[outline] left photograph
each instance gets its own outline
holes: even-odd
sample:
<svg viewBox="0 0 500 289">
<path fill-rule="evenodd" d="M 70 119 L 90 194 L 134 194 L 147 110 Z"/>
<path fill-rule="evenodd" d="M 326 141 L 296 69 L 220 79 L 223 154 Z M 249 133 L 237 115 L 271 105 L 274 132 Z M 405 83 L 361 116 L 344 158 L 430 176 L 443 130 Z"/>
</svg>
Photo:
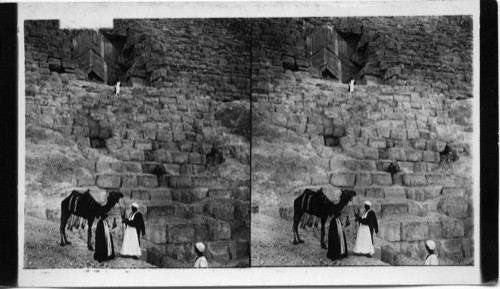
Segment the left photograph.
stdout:
<svg viewBox="0 0 500 289">
<path fill-rule="evenodd" d="M 251 123 L 250 104 L 251 50 L 250 27 L 248 19 L 116 19 L 112 28 L 71 30 L 61 28 L 58 20 L 32 20 L 24 22 L 25 82 L 25 102 L 24 269 L 73 268 L 149 268 L 250 267 L 250 141 Z"/>
</svg>

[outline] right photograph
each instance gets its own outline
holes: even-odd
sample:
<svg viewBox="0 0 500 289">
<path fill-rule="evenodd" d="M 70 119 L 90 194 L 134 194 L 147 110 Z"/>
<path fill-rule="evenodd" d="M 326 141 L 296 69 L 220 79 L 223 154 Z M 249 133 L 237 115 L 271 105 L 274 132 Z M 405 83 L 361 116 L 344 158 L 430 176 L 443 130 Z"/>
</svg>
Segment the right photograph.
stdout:
<svg viewBox="0 0 500 289">
<path fill-rule="evenodd" d="M 251 233 L 251 266 L 423 266 L 427 265 L 474 266 L 474 199 L 480 193 L 473 190 L 473 162 L 478 156 L 472 154 L 472 148 L 479 132 L 473 130 L 473 101 L 479 96 L 473 95 L 473 16 L 454 16 L 306 18 L 264 18 L 251 20 L 252 60 Z"/>
</svg>

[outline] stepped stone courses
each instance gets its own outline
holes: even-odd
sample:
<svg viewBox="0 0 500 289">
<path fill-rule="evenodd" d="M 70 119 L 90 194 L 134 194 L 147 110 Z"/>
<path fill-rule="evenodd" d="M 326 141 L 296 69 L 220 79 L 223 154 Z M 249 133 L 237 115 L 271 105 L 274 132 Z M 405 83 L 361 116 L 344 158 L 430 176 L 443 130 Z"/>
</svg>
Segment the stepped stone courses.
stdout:
<svg viewBox="0 0 500 289">
<path fill-rule="evenodd" d="M 234 234 L 246 234 L 249 230 L 249 180 L 207 176 L 206 156 L 217 143 L 227 162 L 235 162 L 248 172 L 249 156 L 249 140 L 234 137 L 234 130 L 214 115 L 236 107 L 243 113 L 249 109 L 250 87 L 249 35 L 245 20 L 231 19 L 172 20 L 115 20 L 114 28 L 105 33 L 127 39 L 124 49 L 131 53 L 120 96 L 116 97 L 111 86 L 88 81 L 84 72 L 78 69 L 72 54 L 72 38 L 76 32 L 58 29 L 58 21 L 26 21 L 26 123 L 58 131 L 78 144 L 80 150 L 91 155 L 92 165 L 89 173 L 74 180 L 75 186 L 121 191 L 125 195 L 124 203 L 127 208 L 133 202 L 138 202 L 146 222 L 146 239 L 155 245 L 147 249 L 147 261 L 158 266 L 170 266 L 173 259 L 191 263 L 194 257 L 194 244 L 200 240 L 207 244 L 209 261 L 224 263 L 234 260 L 249 258 L 249 240 L 232 239 Z M 56 221 L 60 213 L 58 209 L 46 208 L 46 217 Z M 120 212 L 117 207 L 110 211 L 110 216 L 119 218 Z"/>
<path fill-rule="evenodd" d="M 392 264 L 402 264 L 399 255 L 421 259 L 425 240 L 431 238 L 437 241 L 439 255 L 457 262 L 473 254 L 473 245 L 468 234 L 472 231 L 471 214 L 472 200 L 464 181 L 450 172 L 443 173 L 440 155 L 447 143 L 468 157 L 472 129 L 470 125 L 472 103 L 463 99 L 472 97 L 472 34 L 471 17 L 378 17 L 291 19 L 257 19 L 252 27 L 252 98 L 254 111 L 264 116 L 265 120 L 278 127 L 293 131 L 309 140 L 313 146 L 308 154 L 316 154 L 323 160 L 314 163 L 324 170 L 300 177 L 304 184 L 338 188 L 353 188 L 357 194 L 355 206 L 362 207 L 364 200 L 370 200 L 379 219 L 380 237 L 391 244 L 388 248 L 381 248 L 383 260 Z M 326 23 L 339 32 L 360 36 L 358 48 L 366 48 L 364 67 L 357 73 L 358 82 L 353 95 L 348 94 L 346 85 L 321 79 L 319 74 L 308 62 L 308 57 L 304 52 L 306 36 Z M 276 214 L 290 221 L 293 217 L 293 204 L 280 203 Z M 323 149 L 333 145 L 335 152 L 341 151 L 347 160 L 329 160 Z M 391 163 L 397 164 L 398 172 L 392 175 L 386 171 Z M 343 214 L 352 214 L 353 208 L 345 208 Z M 263 180 L 262 188 L 273 185 Z M 329 177 L 326 181 L 321 176 L 326 172 Z M 464 117 L 457 118 L 460 110 Z"/>
</svg>

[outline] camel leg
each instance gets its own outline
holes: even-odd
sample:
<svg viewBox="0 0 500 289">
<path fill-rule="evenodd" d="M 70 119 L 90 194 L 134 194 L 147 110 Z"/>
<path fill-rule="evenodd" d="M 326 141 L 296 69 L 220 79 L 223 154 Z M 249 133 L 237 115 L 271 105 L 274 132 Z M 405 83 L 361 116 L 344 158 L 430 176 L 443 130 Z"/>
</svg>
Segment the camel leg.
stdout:
<svg viewBox="0 0 500 289">
<path fill-rule="evenodd" d="M 61 246 L 65 246 L 67 244 L 71 244 L 71 243 L 67 241 L 65 234 L 65 229 L 68 218 L 67 214 L 62 210 L 61 212 L 60 235 L 61 240 L 60 244 Z"/>
<path fill-rule="evenodd" d="M 300 239 L 298 232 L 298 226 L 303 214 L 303 212 L 299 211 L 295 211 L 294 214 L 293 231 L 294 235 L 294 239 L 293 244 L 296 245 L 300 243 L 303 243 L 304 241 Z"/>
<path fill-rule="evenodd" d="M 327 217 L 328 216 L 322 216 L 321 219 L 321 248 L 326 249 L 327 249 L 327 245 L 326 247 L 324 240 L 325 230 L 325 225 Z"/>
<path fill-rule="evenodd" d="M 92 245 L 92 240 L 91 242 L 92 234 L 92 226 L 94 219 L 94 217 L 89 217 L 88 222 L 88 238 L 87 242 L 88 246 L 88 250 L 89 250 L 93 251 L 94 249 Z"/>
</svg>

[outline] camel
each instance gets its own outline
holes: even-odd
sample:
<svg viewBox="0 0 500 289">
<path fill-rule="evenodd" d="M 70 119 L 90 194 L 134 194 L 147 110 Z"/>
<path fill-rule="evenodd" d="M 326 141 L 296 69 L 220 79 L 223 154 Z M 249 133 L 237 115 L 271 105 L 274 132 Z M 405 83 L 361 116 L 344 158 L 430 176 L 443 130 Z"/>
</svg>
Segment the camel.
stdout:
<svg viewBox="0 0 500 289">
<path fill-rule="evenodd" d="M 293 244 L 296 245 L 300 243 L 304 243 L 304 241 L 300 239 L 298 231 L 298 225 L 304 213 L 319 217 L 321 221 L 321 248 L 325 249 L 327 248 L 324 242 L 325 228 L 325 224 L 328 217 L 333 215 L 336 212 L 340 212 L 352 199 L 357 194 L 351 190 L 345 190 L 343 189 L 340 197 L 340 201 L 336 204 L 329 200 L 320 188 L 317 192 L 310 189 L 305 189 L 303 193 L 294 200 L 294 216 L 293 227 L 294 239 Z"/>
<path fill-rule="evenodd" d="M 108 192 L 107 201 L 105 205 L 100 205 L 90 194 L 89 190 L 82 192 L 84 193 L 73 190 L 70 195 L 61 201 L 61 218 L 60 231 L 61 241 L 60 245 L 62 246 L 72 244 L 67 239 L 65 230 L 66 224 L 71 215 L 75 215 L 88 220 L 88 240 L 87 244 L 89 250 L 94 250 L 91 242 L 92 232 L 92 225 L 96 216 L 100 216 L 104 213 L 107 213 L 110 209 L 114 207 L 123 196 L 121 192 L 114 191 Z"/>
</svg>

